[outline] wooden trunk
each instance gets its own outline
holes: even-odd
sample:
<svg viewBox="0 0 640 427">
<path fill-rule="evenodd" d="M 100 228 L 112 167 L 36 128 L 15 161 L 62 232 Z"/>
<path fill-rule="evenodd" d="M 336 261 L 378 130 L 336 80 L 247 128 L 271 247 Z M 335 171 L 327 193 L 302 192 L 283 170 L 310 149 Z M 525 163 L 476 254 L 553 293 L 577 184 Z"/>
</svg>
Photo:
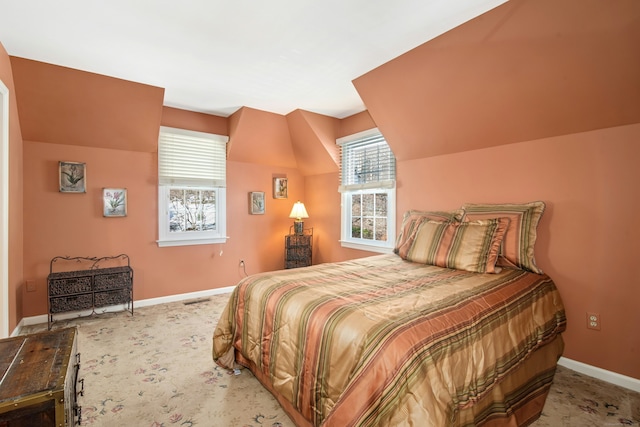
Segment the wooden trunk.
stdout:
<svg viewBox="0 0 640 427">
<path fill-rule="evenodd" d="M 14 337 L 0 340 L 0 427 L 47 426 L 62 427 L 80 424 L 80 409 L 76 404 L 79 355 L 77 351 L 77 332 L 75 328 L 64 329 Z"/>
</svg>

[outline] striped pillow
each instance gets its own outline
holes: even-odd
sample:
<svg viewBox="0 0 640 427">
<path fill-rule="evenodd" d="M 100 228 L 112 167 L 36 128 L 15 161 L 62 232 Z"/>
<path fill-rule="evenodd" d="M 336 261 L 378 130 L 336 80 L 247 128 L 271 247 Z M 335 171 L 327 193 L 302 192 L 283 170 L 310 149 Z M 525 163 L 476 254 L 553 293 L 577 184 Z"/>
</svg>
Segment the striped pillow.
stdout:
<svg viewBox="0 0 640 427">
<path fill-rule="evenodd" d="M 503 237 L 509 224 L 509 218 L 496 218 L 494 219 L 464 222 L 445 222 L 426 220 L 421 223 L 410 238 L 411 242 L 405 244 L 399 250 L 399 255 L 406 260 L 448 268 L 463 270 L 481 273 L 495 273 L 501 271 L 495 267 Z"/>
<path fill-rule="evenodd" d="M 402 223 L 396 241 L 394 252 L 398 254 L 399 247 L 403 245 L 416 229 L 419 224 L 426 219 L 440 221 L 461 221 L 464 212 L 460 209 L 459 210 L 449 211 L 429 211 L 409 210 L 404 214 Z"/>
<path fill-rule="evenodd" d="M 537 236 L 537 226 L 545 208 L 545 203 L 540 201 L 521 204 L 466 204 L 462 207 L 465 213 L 462 221 L 470 221 L 489 218 L 506 217 L 511 219 L 504 238 L 498 265 L 517 268 L 527 270 L 535 273 L 542 274 L 542 270 L 536 266 L 534 255 L 534 249 Z"/>
</svg>

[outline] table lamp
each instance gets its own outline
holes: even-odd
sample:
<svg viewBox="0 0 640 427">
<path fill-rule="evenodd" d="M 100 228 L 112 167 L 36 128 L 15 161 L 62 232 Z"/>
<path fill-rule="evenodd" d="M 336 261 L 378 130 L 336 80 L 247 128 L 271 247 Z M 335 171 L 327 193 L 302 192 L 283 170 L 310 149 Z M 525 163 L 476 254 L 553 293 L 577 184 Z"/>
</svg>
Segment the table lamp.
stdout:
<svg viewBox="0 0 640 427">
<path fill-rule="evenodd" d="M 293 206 L 289 217 L 295 219 L 294 224 L 294 230 L 295 234 L 303 234 L 304 226 L 302 219 L 309 217 L 307 212 L 303 203 L 298 200 Z"/>
</svg>

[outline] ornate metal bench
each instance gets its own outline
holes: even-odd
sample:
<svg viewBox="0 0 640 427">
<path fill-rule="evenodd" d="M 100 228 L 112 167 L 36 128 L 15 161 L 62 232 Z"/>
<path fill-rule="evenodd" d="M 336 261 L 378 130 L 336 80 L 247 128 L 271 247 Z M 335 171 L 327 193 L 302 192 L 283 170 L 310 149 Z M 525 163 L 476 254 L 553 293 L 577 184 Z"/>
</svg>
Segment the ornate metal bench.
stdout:
<svg viewBox="0 0 640 427">
<path fill-rule="evenodd" d="M 51 329 L 54 314 L 76 311 L 91 310 L 88 315 L 97 314 L 96 308 L 121 305 L 133 315 L 133 273 L 128 255 L 123 254 L 111 257 L 94 258 L 84 257 L 54 257 L 50 264 L 50 273 L 47 278 L 48 298 L 48 328 Z M 54 269 L 64 271 L 54 272 Z"/>
</svg>

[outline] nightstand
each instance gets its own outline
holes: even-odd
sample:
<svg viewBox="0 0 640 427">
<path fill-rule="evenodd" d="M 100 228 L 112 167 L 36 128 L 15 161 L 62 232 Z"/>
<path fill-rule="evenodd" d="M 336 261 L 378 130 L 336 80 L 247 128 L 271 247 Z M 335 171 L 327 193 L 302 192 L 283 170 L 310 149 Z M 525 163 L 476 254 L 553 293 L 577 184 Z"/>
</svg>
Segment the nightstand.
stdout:
<svg viewBox="0 0 640 427">
<path fill-rule="evenodd" d="M 294 227 L 291 227 L 289 234 L 285 236 L 285 252 L 284 256 L 286 269 L 309 266 L 312 265 L 313 228 L 304 229 L 302 234 L 298 234 L 292 233 Z"/>
</svg>

